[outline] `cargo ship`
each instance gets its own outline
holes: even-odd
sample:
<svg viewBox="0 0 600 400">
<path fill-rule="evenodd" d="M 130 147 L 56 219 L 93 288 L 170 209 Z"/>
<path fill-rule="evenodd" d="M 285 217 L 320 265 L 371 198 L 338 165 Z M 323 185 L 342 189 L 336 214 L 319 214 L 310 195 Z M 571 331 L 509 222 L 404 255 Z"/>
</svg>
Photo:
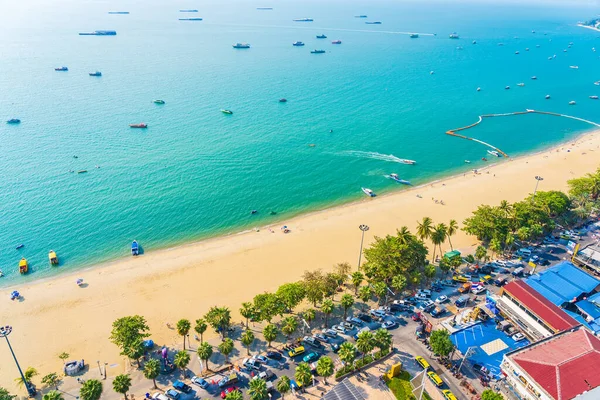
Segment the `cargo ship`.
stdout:
<svg viewBox="0 0 600 400">
<path fill-rule="evenodd" d="M 146 128 L 149 126 L 145 123 L 139 123 L 135 124 L 129 124 L 130 128 Z"/>
<path fill-rule="evenodd" d="M 204 19 L 200 18 L 179 18 L 180 21 L 201 21 Z"/>
<path fill-rule="evenodd" d="M 78 34 L 80 35 L 84 35 L 103 36 L 113 36 L 117 34 L 117 32 L 113 30 L 95 30 L 97 31 L 89 32 L 82 32 Z"/>
</svg>

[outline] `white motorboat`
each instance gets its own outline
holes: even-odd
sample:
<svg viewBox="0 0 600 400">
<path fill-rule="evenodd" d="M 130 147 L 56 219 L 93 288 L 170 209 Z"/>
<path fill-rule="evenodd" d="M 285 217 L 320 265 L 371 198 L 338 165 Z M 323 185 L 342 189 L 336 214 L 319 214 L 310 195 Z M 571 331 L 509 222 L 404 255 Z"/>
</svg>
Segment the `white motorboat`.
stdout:
<svg viewBox="0 0 600 400">
<path fill-rule="evenodd" d="M 491 150 L 487 150 L 487 153 L 494 156 L 498 157 L 502 157 L 501 156 L 497 151 Z"/>
<path fill-rule="evenodd" d="M 367 196 L 371 197 L 375 197 L 376 195 L 371 189 L 367 188 L 361 188 L 361 189 Z"/>
<path fill-rule="evenodd" d="M 393 173 L 389 175 L 389 178 L 399 183 L 407 185 L 410 185 L 410 182 L 406 180 L 400 179 L 398 175 L 394 173 Z"/>
<path fill-rule="evenodd" d="M 404 159 L 399 159 L 399 162 L 405 164 L 412 165 L 416 164 L 416 161 L 412 160 Z"/>
<path fill-rule="evenodd" d="M 580 67 L 576 66 L 570 66 L 571 69 L 577 69 Z"/>
<path fill-rule="evenodd" d="M 589 96 L 590 99 L 595 99 L 593 100 L 599 99 L 599 96 L 595 95 Z"/>
<path fill-rule="evenodd" d="M 575 105 L 577 103 L 575 101 L 571 101 L 567 104 L 571 105 Z"/>
</svg>

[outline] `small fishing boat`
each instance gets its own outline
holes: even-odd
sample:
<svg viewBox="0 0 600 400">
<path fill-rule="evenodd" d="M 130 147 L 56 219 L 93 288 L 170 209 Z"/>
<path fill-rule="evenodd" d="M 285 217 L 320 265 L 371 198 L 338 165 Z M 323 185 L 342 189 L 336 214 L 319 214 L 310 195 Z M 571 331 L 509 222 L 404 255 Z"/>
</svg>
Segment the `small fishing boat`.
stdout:
<svg viewBox="0 0 600 400">
<path fill-rule="evenodd" d="M 134 240 L 131 245 L 131 252 L 133 256 L 135 256 L 139 255 L 139 246 L 137 241 L 135 240 Z"/>
<path fill-rule="evenodd" d="M 55 71 L 68 71 L 68 67 L 64 66 L 56 68 L 55 67 Z"/>
<path fill-rule="evenodd" d="M 487 158 L 483 157 L 480 159 L 483 161 L 488 161 Z"/>
<path fill-rule="evenodd" d="M 230 110 L 226 109 L 221 109 L 220 111 L 225 114 L 226 114 L 230 115 L 234 113 Z"/>
<path fill-rule="evenodd" d="M 129 127 L 132 128 L 137 128 L 144 129 L 148 127 L 149 126 L 145 123 L 138 123 L 136 124 L 129 124 Z"/>
<path fill-rule="evenodd" d="M 501 156 L 497 151 L 491 150 L 487 150 L 487 153 L 496 157 L 501 157 Z"/>
<path fill-rule="evenodd" d="M 600 86 L 600 81 L 597 81 L 593 83 L 595 84 L 593 85 Z"/>
<path fill-rule="evenodd" d="M 321 50 L 315 49 L 316 50 L 312 50 L 311 53 L 312 54 L 322 54 L 326 52 L 325 50 Z"/>
<path fill-rule="evenodd" d="M 204 19 L 202 18 L 179 18 L 180 21 L 201 21 Z"/>
<path fill-rule="evenodd" d="M 419 38 L 419 34 L 413 33 L 408 36 L 411 38 Z"/>
<path fill-rule="evenodd" d="M 332 41 L 332 44 L 340 44 L 343 42 L 340 40 L 336 40 Z"/>
<path fill-rule="evenodd" d="M 569 68 L 573 69 L 577 69 L 580 67 L 576 66 L 571 66 Z"/>
<path fill-rule="evenodd" d="M 20 119 L 12 118 L 14 119 L 9 119 L 7 122 L 7 124 L 18 124 L 22 121 Z"/>
<path fill-rule="evenodd" d="M 79 174 L 86 173 L 89 171 L 85 170 L 78 170 L 77 173 Z"/>
<path fill-rule="evenodd" d="M 23 248 L 24 246 L 24 244 L 19 244 L 14 248 L 18 250 L 19 249 Z"/>
<path fill-rule="evenodd" d="M 537 80 L 537 76 L 532 76 L 531 79 L 533 80 Z"/>
<path fill-rule="evenodd" d="M 156 104 L 162 105 L 165 104 L 165 101 L 160 99 L 156 99 L 158 100 L 153 100 L 153 103 Z"/>
<path fill-rule="evenodd" d="M 520 54 L 519 51 L 515 51 L 516 56 L 517 55 Z"/>
<path fill-rule="evenodd" d="M 546 99 L 550 99 L 551 98 L 550 95 L 546 95 L 545 98 Z"/>
<path fill-rule="evenodd" d="M 288 101 L 286 100 L 288 99 L 283 98 L 279 99 L 279 102 L 281 103 L 285 103 Z"/>
<path fill-rule="evenodd" d="M 470 160 L 464 160 L 464 162 L 468 164 L 471 163 Z"/>
<path fill-rule="evenodd" d="M 19 264 L 19 271 L 21 274 L 25 274 L 28 273 L 28 264 L 27 259 L 23 257 L 20 261 Z"/>
<path fill-rule="evenodd" d="M 50 264 L 53 265 L 58 265 L 59 263 L 59 261 L 55 251 L 51 250 L 50 250 L 48 255 Z"/>
<path fill-rule="evenodd" d="M 317 35 L 316 38 L 319 39 L 325 39 L 328 37 L 324 34 L 320 34 L 322 35 Z"/>
<path fill-rule="evenodd" d="M 591 99 L 594 99 L 595 100 L 599 98 L 597 95 L 593 95 L 588 97 Z"/>
<path fill-rule="evenodd" d="M 294 22 L 313 22 L 313 19 L 311 18 L 302 18 L 298 19 L 293 19 Z"/>
<path fill-rule="evenodd" d="M 369 16 L 365 15 L 359 15 L 355 16 L 355 18 L 366 18 Z"/>
<path fill-rule="evenodd" d="M 416 163 L 416 161 L 407 159 L 399 159 L 399 162 L 403 164 L 411 165 L 415 165 Z"/>
<path fill-rule="evenodd" d="M 459 39 L 459 35 L 455 32 L 454 32 L 450 34 L 449 37 L 451 39 Z"/>
<path fill-rule="evenodd" d="M 361 189 L 367 196 L 371 197 L 375 197 L 376 195 L 371 189 L 367 188 L 361 188 Z"/>
<path fill-rule="evenodd" d="M 523 83 L 518 83 L 517 86 L 522 87 L 526 85 Z"/>
<path fill-rule="evenodd" d="M 94 77 L 101 77 L 102 75 L 103 74 L 99 71 L 94 71 L 96 72 L 91 72 L 90 71 L 89 76 Z"/>
<path fill-rule="evenodd" d="M 130 13 L 131 12 L 125 11 L 109 11 L 108 14 L 115 14 L 126 15 Z"/>
<path fill-rule="evenodd" d="M 571 105 L 575 105 L 577 103 L 575 101 L 571 101 L 567 104 Z"/>
<path fill-rule="evenodd" d="M 510 86 L 506 86 L 505 89 L 505 90 L 509 90 L 510 88 Z"/>
<path fill-rule="evenodd" d="M 258 7 L 255 9 L 260 10 L 273 10 L 273 8 L 271 7 Z"/>
<path fill-rule="evenodd" d="M 370 22 L 365 22 L 365 24 L 369 24 L 378 25 L 382 24 L 382 22 L 378 21 L 374 21 Z"/>
<path fill-rule="evenodd" d="M 182 9 L 184 10 L 179 10 L 179 12 L 186 13 L 195 13 L 199 11 L 196 9 Z"/>
<path fill-rule="evenodd" d="M 250 44 L 246 43 L 237 43 L 231 46 L 234 48 L 237 49 L 248 49 L 250 48 Z"/>
<path fill-rule="evenodd" d="M 410 182 L 406 180 L 400 179 L 398 175 L 394 173 L 393 173 L 389 175 L 389 178 L 399 183 L 407 185 L 410 185 Z"/>
<path fill-rule="evenodd" d="M 295 41 L 294 43 L 293 41 L 293 46 L 297 46 L 298 47 L 306 45 L 303 42 L 299 41 Z"/>
</svg>

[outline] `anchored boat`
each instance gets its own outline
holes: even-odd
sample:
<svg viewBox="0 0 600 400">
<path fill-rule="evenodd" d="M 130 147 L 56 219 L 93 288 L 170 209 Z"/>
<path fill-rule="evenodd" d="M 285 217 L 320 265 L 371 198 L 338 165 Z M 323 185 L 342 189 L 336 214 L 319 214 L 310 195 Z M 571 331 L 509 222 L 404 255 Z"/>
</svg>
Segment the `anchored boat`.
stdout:
<svg viewBox="0 0 600 400">
<path fill-rule="evenodd" d="M 94 77 L 101 77 L 102 75 L 103 74 L 99 71 L 95 71 L 97 72 L 93 72 L 89 73 L 89 76 Z"/>
<path fill-rule="evenodd" d="M 19 271 L 21 274 L 25 274 L 28 273 L 28 264 L 27 259 L 23 257 L 20 261 L 19 264 Z"/>
<path fill-rule="evenodd" d="M 325 53 L 325 50 L 320 50 L 314 49 L 316 50 L 312 50 L 311 53 L 314 54 L 320 54 Z"/>
<path fill-rule="evenodd" d="M 153 103 L 163 105 L 161 104 L 165 104 L 165 101 L 164 100 L 156 99 L 158 100 L 153 100 Z"/>
<path fill-rule="evenodd" d="M 491 150 L 487 150 L 487 153 L 494 156 L 498 157 L 502 157 L 501 156 L 497 151 Z"/>
<path fill-rule="evenodd" d="M 64 66 L 56 68 L 55 67 L 55 71 L 68 71 L 68 67 Z"/>
<path fill-rule="evenodd" d="M 139 255 L 139 246 L 137 241 L 135 240 L 134 240 L 131 245 L 131 252 L 133 256 L 135 256 Z"/>
<path fill-rule="evenodd" d="M 58 265 L 59 263 L 59 261 L 55 251 L 51 250 L 49 252 L 49 261 L 51 265 Z"/>
<path fill-rule="evenodd" d="M 313 22 L 313 19 L 311 18 L 302 18 L 298 19 L 293 19 L 294 22 Z"/>
<path fill-rule="evenodd" d="M 319 39 L 325 39 L 328 37 L 324 34 L 320 34 L 322 35 L 317 35 L 316 38 Z"/>
<path fill-rule="evenodd" d="M 145 123 L 138 123 L 136 124 L 129 124 L 129 127 L 132 128 L 139 128 L 144 129 L 148 127 L 149 126 Z"/>
<path fill-rule="evenodd" d="M 9 119 L 7 122 L 7 124 L 19 124 L 21 122 L 20 119 L 12 118 L 14 119 Z"/>
<path fill-rule="evenodd" d="M 293 46 L 297 46 L 298 47 L 306 45 L 303 42 L 299 41 L 295 41 L 294 43 L 293 41 Z"/>
<path fill-rule="evenodd" d="M 361 188 L 361 189 L 367 196 L 371 197 L 375 197 L 376 195 L 371 189 L 367 188 Z"/>
<path fill-rule="evenodd" d="M 246 43 L 237 43 L 233 45 L 233 48 L 238 49 L 246 49 L 250 48 L 250 44 Z"/>
<path fill-rule="evenodd" d="M 406 180 L 400 179 L 398 175 L 395 173 L 393 173 L 389 175 L 389 178 L 399 183 L 407 185 L 410 185 L 410 182 Z"/>
</svg>

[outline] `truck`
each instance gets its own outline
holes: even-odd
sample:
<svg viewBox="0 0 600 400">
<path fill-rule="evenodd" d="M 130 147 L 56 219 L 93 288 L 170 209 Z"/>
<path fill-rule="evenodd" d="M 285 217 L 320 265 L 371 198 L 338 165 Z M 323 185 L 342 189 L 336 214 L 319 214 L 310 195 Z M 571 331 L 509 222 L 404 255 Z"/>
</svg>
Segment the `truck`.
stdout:
<svg viewBox="0 0 600 400">
<path fill-rule="evenodd" d="M 228 376 L 223 377 L 218 383 L 219 388 L 223 388 L 231 384 L 238 382 L 239 378 L 238 374 L 234 371 Z"/>
</svg>

